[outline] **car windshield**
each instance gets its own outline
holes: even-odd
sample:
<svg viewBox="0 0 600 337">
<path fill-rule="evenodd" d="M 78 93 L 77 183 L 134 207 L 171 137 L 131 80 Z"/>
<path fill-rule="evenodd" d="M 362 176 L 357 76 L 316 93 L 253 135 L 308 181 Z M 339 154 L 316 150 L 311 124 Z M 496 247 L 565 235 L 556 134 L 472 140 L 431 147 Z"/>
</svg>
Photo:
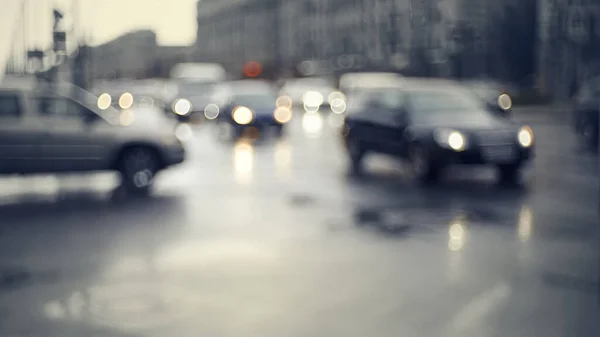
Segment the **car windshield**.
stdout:
<svg viewBox="0 0 600 337">
<path fill-rule="evenodd" d="M 245 106 L 254 109 L 262 109 L 271 108 L 275 106 L 276 99 L 277 99 L 276 95 L 269 93 L 259 93 L 255 94 L 239 94 L 233 96 L 232 100 L 236 105 Z"/>
<path fill-rule="evenodd" d="M 489 119 L 491 116 L 483 107 L 481 101 L 475 96 L 466 92 L 455 90 L 441 90 L 435 91 L 423 91 L 413 92 L 409 93 L 411 110 L 416 121 L 427 121 L 433 118 L 437 118 L 453 120 L 468 120 L 472 121 Z"/>
</svg>

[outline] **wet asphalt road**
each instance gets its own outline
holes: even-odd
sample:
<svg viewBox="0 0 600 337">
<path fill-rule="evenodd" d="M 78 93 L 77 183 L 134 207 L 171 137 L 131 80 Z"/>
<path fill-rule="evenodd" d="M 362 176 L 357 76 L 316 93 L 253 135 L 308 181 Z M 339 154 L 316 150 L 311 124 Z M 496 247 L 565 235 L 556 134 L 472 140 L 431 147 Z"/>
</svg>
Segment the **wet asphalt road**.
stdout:
<svg viewBox="0 0 600 337">
<path fill-rule="evenodd" d="M 220 139 L 215 126 L 195 126 L 188 144 L 189 161 L 161 175 L 154 196 L 146 200 L 131 200 L 114 191 L 114 178 L 109 176 L 2 178 L 0 184 L 0 336 L 262 336 L 596 336 L 600 335 L 598 296 L 599 238 L 597 217 L 599 184 L 594 156 L 579 152 L 568 124 L 543 117 L 542 111 L 516 117 L 531 122 L 537 137 L 537 159 L 524 173 L 524 183 L 517 187 L 498 186 L 491 170 L 452 170 L 437 186 L 421 187 L 409 181 L 398 162 L 374 155 L 367 160 L 368 175 L 359 180 L 346 176 L 346 159 L 331 125 L 336 120 L 295 119 L 286 137 L 280 140 L 267 136 L 255 143 L 235 143 Z"/>
</svg>

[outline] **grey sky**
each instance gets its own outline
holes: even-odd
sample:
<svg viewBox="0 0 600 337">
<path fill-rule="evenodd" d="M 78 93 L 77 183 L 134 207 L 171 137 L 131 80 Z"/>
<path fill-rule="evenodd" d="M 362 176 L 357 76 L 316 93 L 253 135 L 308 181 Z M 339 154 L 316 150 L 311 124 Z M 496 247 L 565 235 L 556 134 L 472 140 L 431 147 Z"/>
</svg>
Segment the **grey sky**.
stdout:
<svg viewBox="0 0 600 337">
<path fill-rule="evenodd" d="M 94 45 L 109 41 L 124 33 L 134 30 L 143 29 L 151 29 L 156 31 L 159 43 L 167 45 L 187 45 L 193 43 L 196 33 L 196 0 L 78 0 L 79 16 L 75 22 Z M 50 32 L 52 21 L 52 6 L 57 6 L 67 13 L 72 10 L 72 5 L 77 0 L 0 0 L 2 9 L 0 13 L 0 62 L 4 63 L 13 42 L 14 32 L 23 30 L 22 25 L 16 22 L 20 15 L 22 1 L 27 1 L 25 27 L 27 33 L 25 41 L 33 45 L 47 46 L 50 42 Z M 72 20 L 65 19 L 67 24 Z"/>
</svg>

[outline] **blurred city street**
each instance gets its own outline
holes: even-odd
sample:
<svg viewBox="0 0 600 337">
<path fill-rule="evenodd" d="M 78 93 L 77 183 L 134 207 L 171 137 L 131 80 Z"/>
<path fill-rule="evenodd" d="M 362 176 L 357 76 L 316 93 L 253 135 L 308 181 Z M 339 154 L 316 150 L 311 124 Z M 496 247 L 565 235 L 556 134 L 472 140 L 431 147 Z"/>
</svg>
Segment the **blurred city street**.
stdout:
<svg viewBox="0 0 600 337">
<path fill-rule="evenodd" d="M 515 119 L 530 123 L 536 135 L 536 158 L 525 172 L 522 186 L 498 186 L 492 169 L 453 169 L 439 184 L 425 188 L 407 178 L 399 162 L 376 156 L 368 157 L 366 177 L 356 178 L 347 175 L 347 159 L 338 136 L 336 115 L 296 115 L 282 139 L 264 134 L 255 142 L 234 142 L 220 137 L 216 125 L 204 123 L 180 131 L 189 133 L 187 162 L 160 174 L 153 197 L 135 200 L 119 194 L 112 176 L 0 177 L 0 336 L 180 336 L 489 336 L 598 336 L 598 180 L 596 155 L 579 151 L 569 122 L 547 115 L 543 109 L 514 110 Z"/>
</svg>

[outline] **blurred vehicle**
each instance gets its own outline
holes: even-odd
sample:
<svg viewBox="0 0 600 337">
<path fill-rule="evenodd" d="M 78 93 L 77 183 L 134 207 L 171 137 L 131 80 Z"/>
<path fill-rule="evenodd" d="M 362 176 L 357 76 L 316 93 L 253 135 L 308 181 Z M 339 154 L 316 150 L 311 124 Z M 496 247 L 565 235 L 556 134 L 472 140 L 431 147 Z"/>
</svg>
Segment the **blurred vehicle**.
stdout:
<svg viewBox="0 0 600 337">
<path fill-rule="evenodd" d="M 356 98 L 365 93 L 376 91 L 381 88 L 401 87 L 403 76 L 394 73 L 382 72 L 359 72 L 355 73 L 347 73 L 340 76 L 339 83 L 339 90 L 344 93 L 348 99 L 348 100 Z"/>
<path fill-rule="evenodd" d="M 278 97 L 276 88 L 270 82 L 259 80 L 241 80 L 239 81 L 229 82 L 220 88 L 220 93 L 222 101 L 217 110 L 217 117 L 220 122 L 224 122 L 229 124 L 233 127 L 236 137 L 241 136 L 246 128 L 251 127 L 259 129 L 273 127 L 279 136 L 283 134 L 285 125 L 292 119 L 292 111 L 290 106 L 280 101 Z"/>
<path fill-rule="evenodd" d="M 478 80 L 464 81 L 463 84 L 481 99 L 491 111 L 506 115 L 510 115 L 512 107 L 512 100 L 511 96 L 505 88 L 501 84 L 492 81 Z"/>
<path fill-rule="evenodd" d="M 179 63 L 174 66 L 170 74 L 170 80 L 177 86 L 176 93 L 170 103 L 170 109 L 181 121 L 187 121 L 191 119 L 195 119 L 198 115 L 202 115 L 209 104 L 213 103 L 212 98 L 216 85 L 227 80 L 227 73 L 221 65 L 216 63 Z"/>
<path fill-rule="evenodd" d="M 187 121 L 191 119 L 197 119 L 198 116 L 203 116 L 205 112 L 206 108 L 210 104 L 215 102 L 214 98 L 219 82 L 208 82 L 200 81 L 187 80 L 183 81 L 179 81 L 177 87 L 177 94 L 170 105 L 170 111 L 176 115 L 179 120 L 183 121 Z"/>
<path fill-rule="evenodd" d="M 98 97 L 90 93 L 68 84 L 53 84 L 52 87 L 43 86 L 25 87 L 4 86 L 0 88 L 0 174 L 25 174 L 94 171 L 116 171 L 120 173 L 124 187 L 137 194 L 147 194 L 151 189 L 155 175 L 162 170 L 184 161 L 185 152 L 181 142 L 175 134 L 176 122 L 165 120 L 159 109 L 154 109 L 157 118 L 162 118 L 156 123 L 148 122 L 152 118 L 136 117 L 144 114 L 134 109 L 117 110 L 111 104 L 112 97 L 106 93 Z M 132 105 L 132 97 L 126 94 L 122 104 Z"/>
<path fill-rule="evenodd" d="M 280 91 L 280 96 L 284 99 L 289 99 L 293 107 L 303 107 L 305 111 L 310 112 L 318 111 L 321 107 L 330 108 L 335 113 L 343 113 L 345 110 L 345 96 L 335 88 L 334 81 L 326 78 L 314 77 L 302 78 L 287 80 L 283 85 Z"/>
<path fill-rule="evenodd" d="M 574 98 L 574 110 L 573 108 L 574 127 L 575 131 L 583 145 L 594 150 L 598 149 L 598 145 L 600 106 L 600 78 L 596 78 L 584 83 L 580 89 L 576 94 Z"/>
<path fill-rule="evenodd" d="M 507 119 L 490 112 L 480 100 L 458 83 L 451 81 L 406 79 L 404 89 L 391 88 L 383 90 L 362 103 L 362 107 L 352 111 L 346 118 L 343 134 L 351 162 L 351 167 L 354 172 L 360 172 L 365 155 L 370 152 L 385 153 L 407 160 L 416 179 L 423 181 L 435 180 L 446 166 L 455 164 L 478 165 L 494 165 L 498 170 L 502 180 L 513 180 L 517 178 L 520 169 L 533 155 L 533 133 L 530 127 L 518 125 Z"/>
</svg>

